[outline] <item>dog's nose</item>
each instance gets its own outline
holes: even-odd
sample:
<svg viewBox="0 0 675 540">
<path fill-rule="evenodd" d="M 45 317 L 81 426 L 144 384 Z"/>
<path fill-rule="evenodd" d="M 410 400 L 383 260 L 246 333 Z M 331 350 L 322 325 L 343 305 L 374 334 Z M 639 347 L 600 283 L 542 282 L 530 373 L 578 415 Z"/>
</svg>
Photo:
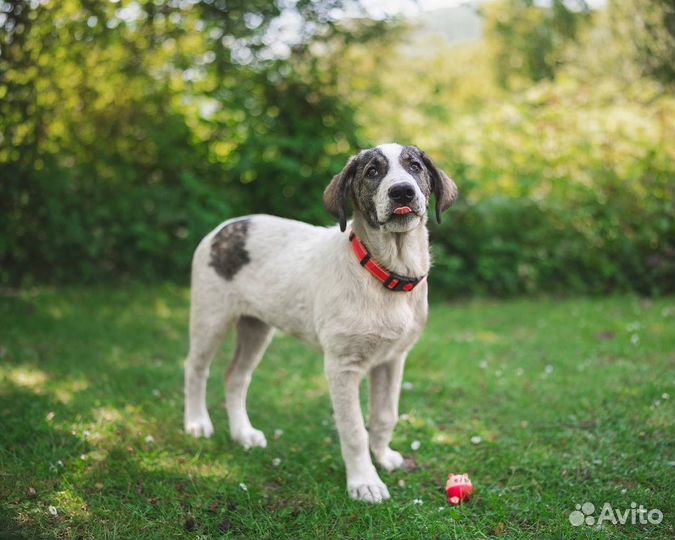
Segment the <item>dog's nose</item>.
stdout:
<svg viewBox="0 0 675 540">
<path fill-rule="evenodd" d="M 388 192 L 390 199 L 399 204 L 405 204 L 409 203 L 414 199 L 415 195 L 415 189 L 411 184 L 407 183 L 401 183 L 393 185 Z"/>
</svg>

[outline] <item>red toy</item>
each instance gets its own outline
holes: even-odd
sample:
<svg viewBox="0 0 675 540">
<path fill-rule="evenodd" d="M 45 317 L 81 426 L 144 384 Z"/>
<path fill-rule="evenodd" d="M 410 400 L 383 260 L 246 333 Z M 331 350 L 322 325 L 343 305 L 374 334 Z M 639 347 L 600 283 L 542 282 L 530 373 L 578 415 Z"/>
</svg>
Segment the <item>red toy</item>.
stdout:
<svg viewBox="0 0 675 540">
<path fill-rule="evenodd" d="M 473 487 L 467 473 L 463 474 L 464 475 L 449 474 L 446 484 L 446 490 L 449 504 L 453 505 L 458 505 L 469 500 L 473 493 Z"/>
</svg>

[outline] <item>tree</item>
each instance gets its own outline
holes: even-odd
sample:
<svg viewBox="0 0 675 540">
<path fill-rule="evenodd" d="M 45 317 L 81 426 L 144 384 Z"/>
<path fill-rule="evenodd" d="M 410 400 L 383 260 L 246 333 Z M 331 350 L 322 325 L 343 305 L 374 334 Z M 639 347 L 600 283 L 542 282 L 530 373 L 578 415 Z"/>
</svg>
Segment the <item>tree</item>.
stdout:
<svg viewBox="0 0 675 540">
<path fill-rule="evenodd" d="M 124 1 L 117 3 L 88 0 L 34 2 L 0 0 L 0 178 L 3 195 L 0 205 L 0 280 L 5 282 L 99 280 L 127 275 L 139 277 L 187 277 L 190 255 L 199 238 L 210 228 L 236 212 L 269 211 L 289 215 L 291 204 L 303 219 L 320 220 L 318 192 L 356 145 L 351 110 L 335 93 L 330 69 L 318 62 L 312 44 L 372 38 L 386 21 L 340 24 L 343 11 L 363 9 L 357 0 L 301 0 L 280 5 L 266 0 Z M 279 38 L 280 19 L 295 20 L 295 39 Z"/>
<path fill-rule="evenodd" d="M 626 59 L 634 64 L 642 75 L 652 77 L 672 87 L 675 83 L 675 3 L 671 0 L 611 0 L 607 9 L 614 40 Z"/>
<path fill-rule="evenodd" d="M 505 88 L 515 85 L 521 87 L 529 82 L 554 78 L 556 72 L 563 60 L 565 46 L 576 39 L 581 25 L 588 20 L 589 10 L 585 0 L 579 0 L 575 3 L 563 0 L 552 0 L 549 7 L 543 7 L 533 0 L 502 0 L 486 5 L 482 8 L 485 21 L 485 32 L 491 46 L 495 71 L 498 83 Z"/>
</svg>

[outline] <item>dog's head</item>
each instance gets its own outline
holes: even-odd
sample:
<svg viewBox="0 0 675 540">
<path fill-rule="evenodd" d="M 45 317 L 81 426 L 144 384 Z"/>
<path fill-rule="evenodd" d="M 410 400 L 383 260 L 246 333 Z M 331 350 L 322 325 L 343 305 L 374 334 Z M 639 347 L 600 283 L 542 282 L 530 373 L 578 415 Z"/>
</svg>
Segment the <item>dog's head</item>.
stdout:
<svg viewBox="0 0 675 540">
<path fill-rule="evenodd" d="M 431 159 L 416 147 L 393 144 L 385 144 L 362 152 L 351 158 L 343 170 L 333 178 L 324 193 L 324 203 L 327 210 L 339 220 L 342 232 L 346 229 L 348 206 L 352 203 L 354 213 L 360 213 L 372 228 L 381 228 L 388 232 L 407 232 L 425 222 L 432 192 L 436 199 L 435 211 L 437 222 L 441 223 L 441 214 L 453 204 L 458 194 L 457 187 L 447 174 L 434 165 Z"/>
</svg>

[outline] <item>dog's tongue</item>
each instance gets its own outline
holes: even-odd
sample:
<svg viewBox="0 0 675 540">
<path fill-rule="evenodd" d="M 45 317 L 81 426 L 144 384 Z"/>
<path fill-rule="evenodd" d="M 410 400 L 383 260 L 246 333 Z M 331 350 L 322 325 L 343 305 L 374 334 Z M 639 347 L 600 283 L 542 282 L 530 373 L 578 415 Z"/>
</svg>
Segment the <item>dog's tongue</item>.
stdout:
<svg viewBox="0 0 675 540">
<path fill-rule="evenodd" d="M 412 212 L 411 208 L 407 206 L 403 206 L 395 209 L 394 208 L 394 213 L 398 215 L 404 215 L 409 213 Z"/>
</svg>

